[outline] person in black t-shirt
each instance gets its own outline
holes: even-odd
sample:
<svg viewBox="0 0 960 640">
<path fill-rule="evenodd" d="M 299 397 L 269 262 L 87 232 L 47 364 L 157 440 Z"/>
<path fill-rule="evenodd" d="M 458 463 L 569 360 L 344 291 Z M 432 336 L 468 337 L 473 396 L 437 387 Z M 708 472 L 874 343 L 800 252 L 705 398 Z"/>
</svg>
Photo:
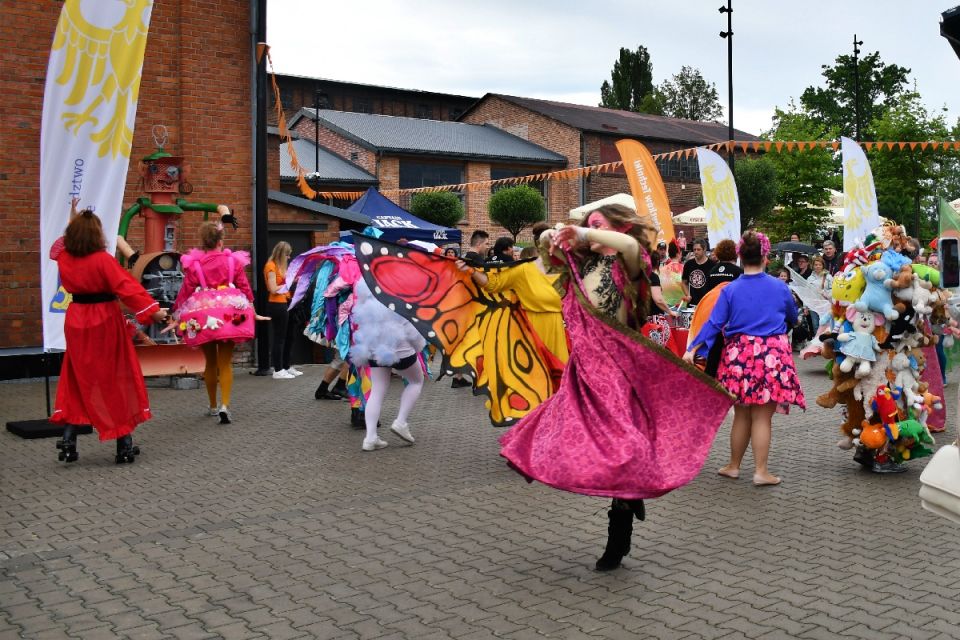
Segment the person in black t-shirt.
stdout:
<svg viewBox="0 0 960 640">
<path fill-rule="evenodd" d="M 471 266 L 476 267 L 482 267 L 486 260 L 486 255 L 489 245 L 489 234 L 482 230 L 475 230 L 472 234 L 470 240 L 470 249 L 464 254 L 462 259 Z"/>
<path fill-rule="evenodd" d="M 727 239 L 718 243 L 715 249 L 714 254 L 718 261 L 713 266 L 707 276 L 707 284 L 704 294 L 720 284 L 724 282 L 729 282 L 734 280 L 741 275 L 743 271 L 735 262 L 737 258 L 736 251 L 736 246 L 732 240 Z"/>
<path fill-rule="evenodd" d="M 703 240 L 693 240 L 694 257 L 684 264 L 682 275 L 682 283 L 685 293 L 684 300 L 692 305 L 696 305 L 707 291 L 707 277 L 713 266 L 706 253 L 706 248 Z"/>
</svg>

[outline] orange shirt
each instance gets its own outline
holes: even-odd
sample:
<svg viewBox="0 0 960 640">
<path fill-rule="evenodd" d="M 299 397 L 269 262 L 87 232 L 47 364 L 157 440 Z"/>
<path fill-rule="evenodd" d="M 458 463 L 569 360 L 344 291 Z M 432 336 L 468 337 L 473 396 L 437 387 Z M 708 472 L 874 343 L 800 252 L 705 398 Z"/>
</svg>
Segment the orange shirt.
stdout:
<svg viewBox="0 0 960 640">
<path fill-rule="evenodd" d="M 285 283 L 285 272 L 281 272 L 278 268 L 278 264 L 271 260 L 266 263 L 264 270 L 264 276 L 265 282 L 268 282 L 268 274 L 272 272 L 275 273 L 277 288 Z M 268 302 L 279 303 L 287 303 L 291 299 L 291 295 L 288 291 L 287 293 L 269 293 Z"/>
</svg>

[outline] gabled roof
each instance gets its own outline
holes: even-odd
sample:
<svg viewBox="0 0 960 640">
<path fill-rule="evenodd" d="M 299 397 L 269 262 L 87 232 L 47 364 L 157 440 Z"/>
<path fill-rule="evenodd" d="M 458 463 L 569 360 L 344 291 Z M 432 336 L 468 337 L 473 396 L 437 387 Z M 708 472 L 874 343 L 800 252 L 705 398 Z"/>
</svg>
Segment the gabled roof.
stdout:
<svg viewBox="0 0 960 640">
<path fill-rule="evenodd" d="M 384 153 L 425 155 L 456 158 L 488 160 L 559 166 L 566 166 L 566 158 L 552 151 L 489 125 L 477 125 L 455 122 L 327 110 L 319 110 L 319 121 L 321 125 L 367 148 Z M 291 129 L 302 117 L 314 121 L 316 110 L 304 108 L 288 124 Z"/>
<path fill-rule="evenodd" d="M 293 167 L 289 147 L 292 144 L 300 165 L 310 174 L 317 173 L 317 181 L 321 183 L 334 183 L 338 182 L 365 185 L 377 185 L 377 178 L 358 166 L 325 149 L 321 146 L 315 145 L 313 141 L 301 138 L 294 138 L 292 143 L 280 143 L 279 159 L 281 180 L 295 179 L 297 175 Z"/>
<path fill-rule="evenodd" d="M 689 120 L 553 101 L 488 93 L 459 117 L 461 121 L 480 104 L 493 97 L 507 101 L 582 131 L 628 137 L 653 139 L 695 145 L 719 142 L 728 140 L 728 127 L 721 123 Z M 735 129 L 736 140 L 760 140 L 757 136 Z"/>
<path fill-rule="evenodd" d="M 268 190 L 268 200 L 277 202 L 300 208 L 313 213 L 321 214 L 333 217 L 363 225 L 368 225 L 372 222 L 370 217 L 361 213 L 338 208 L 320 203 L 298 196 L 274 190 Z"/>
<path fill-rule="evenodd" d="M 339 85 L 346 87 L 351 87 L 371 89 L 377 92 L 389 92 L 430 97 L 445 98 L 457 101 L 477 101 L 476 97 L 422 90 L 371 84 L 325 78 L 283 73 L 278 73 L 273 75 L 279 80 L 287 78 L 304 81 L 308 83 L 317 83 Z"/>
</svg>

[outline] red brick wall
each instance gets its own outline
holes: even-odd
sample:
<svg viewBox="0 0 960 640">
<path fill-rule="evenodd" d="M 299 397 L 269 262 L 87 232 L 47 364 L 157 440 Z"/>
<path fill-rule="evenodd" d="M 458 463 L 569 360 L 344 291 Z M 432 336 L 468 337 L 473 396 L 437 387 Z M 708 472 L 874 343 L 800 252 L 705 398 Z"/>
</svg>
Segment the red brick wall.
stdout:
<svg viewBox="0 0 960 640">
<path fill-rule="evenodd" d="M 473 124 L 489 124 L 560 154 L 567 159 L 567 168 L 575 168 L 581 166 L 580 134 L 578 130 L 494 96 L 487 98 L 463 118 L 463 121 Z M 567 219 L 569 210 L 580 205 L 580 180 L 549 181 L 547 189 L 548 217 L 551 223 Z"/>
<path fill-rule="evenodd" d="M 136 168 L 138 159 L 154 151 L 151 126 L 162 123 L 168 130 L 167 152 L 185 156 L 191 168 L 189 179 L 195 188 L 188 200 L 230 204 L 242 222 L 240 230 L 230 233 L 232 247 L 249 249 L 253 238 L 251 77 L 252 55 L 249 44 L 250 4 L 233 0 L 165 0 L 154 3 L 143 72 L 124 206 L 129 206 L 141 194 Z M 63 2 L 55 0 L 9 0 L 3 3 L 3 19 L 0 23 L 0 92 L 4 97 L 4 125 L 0 140 L 0 215 L 0 306 L 0 347 L 41 345 L 38 206 L 39 202 L 39 127 L 46 68 L 55 27 Z M 200 213 L 187 213 L 179 227 L 178 248 L 196 246 Z M 131 244 L 142 244 L 142 221 L 136 218 L 131 225 Z"/>
</svg>

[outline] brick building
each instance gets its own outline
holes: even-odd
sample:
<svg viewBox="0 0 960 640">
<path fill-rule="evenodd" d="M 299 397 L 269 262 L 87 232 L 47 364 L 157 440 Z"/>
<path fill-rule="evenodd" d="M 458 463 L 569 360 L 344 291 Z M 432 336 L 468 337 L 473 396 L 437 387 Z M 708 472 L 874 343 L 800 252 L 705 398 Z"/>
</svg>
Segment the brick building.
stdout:
<svg viewBox="0 0 960 640">
<path fill-rule="evenodd" d="M 311 141 L 318 135 L 322 153 L 333 155 L 320 165 L 325 174 L 318 179 L 321 186 L 335 186 L 333 179 L 348 169 L 355 176 L 373 176 L 380 191 L 476 181 L 535 174 L 564 168 L 568 161 L 560 154 L 492 126 L 399 117 L 321 110 L 318 120 L 313 109 L 302 109 L 288 124 L 299 139 L 295 143 L 308 144 L 296 152 L 301 165 L 310 168 L 314 161 Z M 499 236 L 504 230 L 492 226 L 487 213 L 488 190 L 478 190 L 463 194 L 466 213 L 461 225 L 470 229 L 487 228 Z M 409 208 L 410 196 L 406 194 L 394 199 L 401 206 Z"/>
<path fill-rule="evenodd" d="M 487 93 L 460 117 L 461 122 L 492 125 L 565 156 L 569 168 L 619 161 L 620 157 L 614 145 L 617 140 L 627 138 L 638 140 L 655 154 L 720 142 L 728 139 L 728 127 L 720 123 L 694 121 L 544 100 Z M 576 180 L 558 180 L 548 183 L 550 221 L 564 220 L 570 209 L 621 192 L 630 193 L 625 173 L 621 170 L 615 173 L 599 174 Z M 681 213 L 702 204 L 702 196 L 696 158 L 657 162 L 674 212 Z M 756 136 L 735 129 L 736 140 L 758 140 Z"/>
<path fill-rule="evenodd" d="M 190 180 L 194 188 L 190 200 L 228 204 L 234 208 L 243 226 L 229 237 L 232 245 L 249 250 L 252 240 L 254 127 L 251 112 L 255 71 L 250 3 L 231 0 L 166 0 L 154 3 L 142 77 L 130 165 L 124 198 L 125 208 L 141 195 L 136 161 L 156 150 L 151 130 L 154 125 L 166 125 L 169 136 L 166 151 L 185 157 L 191 166 Z M 0 223 L 4 227 L 0 247 L 0 349 L 41 345 L 39 257 L 39 126 L 47 64 L 62 1 L 54 0 L 12 0 L 3 3 L 0 25 L 0 60 L 5 73 L 0 74 L 0 90 L 4 97 L 4 134 L 0 136 Z M 185 214 L 179 226 L 178 247 L 196 245 L 199 214 Z M 131 227 L 132 244 L 142 243 L 142 223 L 135 219 Z"/>
<path fill-rule="evenodd" d="M 303 108 L 314 108 L 319 103 L 319 109 L 441 120 L 456 120 L 476 101 L 476 97 L 380 86 L 285 74 L 274 74 L 287 120 L 292 118 Z M 271 118 L 275 118 L 275 107 L 271 93 Z"/>
</svg>

